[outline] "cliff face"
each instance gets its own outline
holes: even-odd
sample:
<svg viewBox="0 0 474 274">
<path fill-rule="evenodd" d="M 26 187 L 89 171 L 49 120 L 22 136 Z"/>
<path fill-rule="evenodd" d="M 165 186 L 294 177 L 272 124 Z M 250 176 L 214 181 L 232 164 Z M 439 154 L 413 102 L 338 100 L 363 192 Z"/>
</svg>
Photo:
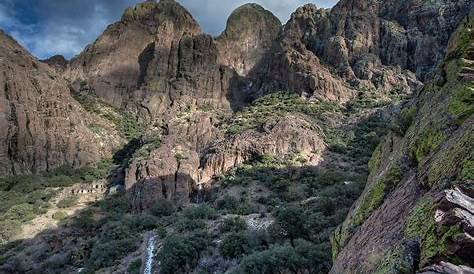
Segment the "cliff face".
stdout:
<svg viewBox="0 0 474 274">
<path fill-rule="evenodd" d="M 4 176 L 9 175 L 47 171 L 63 165 L 70 165 L 74 167 L 80 167 L 97 162 L 100 159 L 111 155 L 113 147 L 119 145 L 121 141 L 120 137 L 96 135 L 88 126 L 92 124 L 99 124 L 112 133 L 117 132 L 103 120 L 88 114 L 71 96 L 67 82 L 51 68 L 35 59 L 20 46 L 9 36 L 0 31 L 0 125 L 2 129 L 0 133 L 0 175 Z"/>
<path fill-rule="evenodd" d="M 276 39 L 281 29 L 281 22 L 270 12 L 264 9 L 260 6 L 256 4 L 246 4 L 235 10 L 230 16 L 227 22 L 226 29 L 217 39 L 221 62 L 226 65 L 233 68 L 238 74 L 244 76 L 249 74 L 257 64 L 261 62 L 264 55 L 269 50 Z"/>
<path fill-rule="evenodd" d="M 331 273 L 352 273 L 356 272 L 381 273 L 408 273 L 426 267 L 426 274 L 436 270 L 442 273 L 457 273 L 460 269 L 443 261 L 460 264 L 472 265 L 472 248 L 474 243 L 472 239 L 472 194 L 473 120 L 473 94 L 472 63 L 474 44 L 472 15 L 462 22 L 450 41 L 446 56 L 435 79 L 424 87 L 401 113 L 406 122 L 405 131 L 391 133 L 377 149 L 369 165 L 371 172 L 365 190 L 353 207 L 345 221 L 336 231 L 333 238 L 335 264 Z"/>
<path fill-rule="evenodd" d="M 126 175 L 126 189 L 132 189 L 136 183 L 143 183 L 154 178 L 165 177 L 164 183 L 173 177 L 172 184 L 177 186 L 174 174 L 183 174 L 190 179 L 183 183 L 181 194 L 164 194 L 166 198 L 186 204 L 198 185 L 212 182 L 212 177 L 269 150 L 277 154 L 282 152 L 268 145 L 267 135 L 255 138 L 255 145 L 249 146 L 234 143 L 237 153 L 225 147 L 228 137 L 218 125 L 253 98 L 279 90 L 291 90 L 312 101 L 347 102 L 359 96 L 364 91 L 392 96 L 411 93 L 421 86 L 420 81 L 440 59 L 448 38 L 435 32 L 436 28 L 450 33 L 471 4 L 463 1 L 431 5 L 413 2 L 401 4 L 392 0 L 387 7 L 377 2 L 343 1 L 331 10 L 319 9 L 313 5 L 307 5 L 298 9 L 282 29 L 280 21 L 268 11 L 255 4 L 244 5 L 233 12 L 229 18 L 225 31 L 216 39 L 202 33 L 198 24 L 184 8 L 174 1 L 149 1 L 127 10 L 120 21 L 110 26 L 98 40 L 72 61 L 65 74 L 72 82 L 77 93 L 95 95 L 114 106 L 124 108 L 137 114 L 151 130 L 143 143 L 158 139 L 162 145 L 149 150 L 149 154 L 132 159 Z M 421 19 L 427 24 L 437 27 L 419 27 Z M 437 53 L 426 55 L 423 46 Z M 401 17 L 394 10 L 407 13 L 406 17 Z M 176 160 L 178 154 L 185 155 L 185 159 Z M 176 193 L 163 190 L 158 193 Z M 250 134 L 244 138 L 254 139 Z"/>
<path fill-rule="evenodd" d="M 191 14 L 174 0 L 147 1 L 126 10 L 120 21 L 109 26 L 95 42 L 70 62 L 58 56 L 39 62 L 9 37 L 0 32 L 0 129 L 0 195 L 4 195 L 19 182 L 2 176 L 53 170 L 63 165 L 81 167 L 112 157 L 116 166 L 108 178 L 113 185 L 111 193 L 124 187 L 125 192 L 87 209 L 83 219 L 60 232 L 68 237 L 33 239 L 50 249 L 49 255 L 37 255 L 32 244 L 20 252 L 7 247 L 0 257 L 0 271 L 25 272 L 52 267 L 71 273 L 84 269 L 123 273 L 142 250 L 137 250 L 143 231 L 161 231 L 190 237 L 184 248 L 193 252 L 185 263 L 174 263 L 163 246 L 159 263 L 167 273 L 240 271 L 244 273 L 326 273 L 330 270 L 329 239 L 332 232 L 333 260 L 332 273 L 447 273 L 472 267 L 472 198 L 474 50 L 472 18 L 473 2 L 466 0 L 429 1 L 413 0 L 341 0 L 333 9 L 320 9 L 311 4 L 298 8 L 284 26 L 272 13 L 255 4 L 245 5 L 232 12 L 224 32 L 216 39 L 203 33 Z M 220 231 L 231 214 L 247 219 L 244 237 L 241 230 Z M 1 223 L 0 240 L 9 239 L 15 228 L 8 219 Z M 18 192 L 8 196 L 13 205 L 31 209 L 30 200 L 18 200 Z M 21 218 L 10 212 L 11 204 L 0 208 L 8 218 Z M 90 179 L 74 175 L 84 182 Z M 123 217 L 127 224 L 116 221 Z"/>
</svg>

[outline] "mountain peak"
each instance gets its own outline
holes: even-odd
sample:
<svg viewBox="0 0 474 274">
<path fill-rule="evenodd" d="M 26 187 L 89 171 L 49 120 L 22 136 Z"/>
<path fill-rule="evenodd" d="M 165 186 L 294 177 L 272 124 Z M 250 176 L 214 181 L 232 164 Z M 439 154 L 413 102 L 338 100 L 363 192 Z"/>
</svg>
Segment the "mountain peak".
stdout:
<svg viewBox="0 0 474 274">
<path fill-rule="evenodd" d="M 232 12 L 228 19 L 224 35 L 229 37 L 233 37 L 242 35 L 250 31 L 254 31 L 260 27 L 270 27 L 271 29 L 280 28 L 281 24 L 280 20 L 271 12 L 265 9 L 261 6 L 255 3 L 248 3 L 250 4 L 245 4 L 239 7 Z"/>
<path fill-rule="evenodd" d="M 150 0 L 138 4 L 134 7 L 127 8 L 122 16 L 122 22 L 126 23 L 139 21 L 138 22 L 154 23 L 158 25 L 165 21 L 170 20 L 175 23 L 186 24 L 190 24 L 199 28 L 199 25 L 190 13 L 181 5 L 177 2 L 173 0 L 162 0 L 158 2 Z"/>
</svg>

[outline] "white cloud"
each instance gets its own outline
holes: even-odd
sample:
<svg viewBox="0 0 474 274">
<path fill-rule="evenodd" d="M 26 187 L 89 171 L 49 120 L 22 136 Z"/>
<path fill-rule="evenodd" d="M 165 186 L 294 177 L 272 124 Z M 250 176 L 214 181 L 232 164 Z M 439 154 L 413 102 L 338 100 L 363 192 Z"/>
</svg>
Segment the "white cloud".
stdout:
<svg viewBox="0 0 474 274">
<path fill-rule="evenodd" d="M 126 7 L 135 5 L 139 0 L 34 0 L 29 6 L 21 5 L 21 1 L 0 0 L 0 28 L 4 29 L 14 37 L 34 55 L 40 58 L 46 58 L 52 55 L 61 54 L 69 58 L 79 53 L 88 44 L 92 42 L 101 34 L 108 24 L 118 20 Z M 240 5 L 250 2 L 255 2 L 274 13 L 284 24 L 288 19 L 291 13 L 298 7 L 310 2 L 322 7 L 331 7 L 337 0 L 284 0 L 177 0 L 189 10 L 201 25 L 204 31 L 213 35 L 217 35 L 224 30 L 227 19 L 231 12 Z M 30 17 L 37 20 L 24 20 Z"/>
</svg>

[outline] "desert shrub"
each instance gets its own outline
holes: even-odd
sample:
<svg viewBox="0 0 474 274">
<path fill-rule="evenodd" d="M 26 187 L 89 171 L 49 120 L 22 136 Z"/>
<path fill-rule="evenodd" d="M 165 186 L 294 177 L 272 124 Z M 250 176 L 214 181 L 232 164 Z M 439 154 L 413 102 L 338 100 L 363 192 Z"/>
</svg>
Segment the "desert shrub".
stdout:
<svg viewBox="0 0 474 274">
<path fill-rule="evenodd" d="M 135 230 L 140 231 L 148 231 L 163 227 L 162 226 L 162 225 L 157 217 L 153 216 L 154 215 L 142 214 L 144 215 L 135 216 L 131 217 L 131 220 L 129 225 L 133 227 Z"/>
<path fill-rule="evenodd" d="M 249 251 L 249 245 L 248 240 L 245 233 L 239 232 L 231 232 L 225 236 L 220 244 L 219 249 L 221 255 L 227 258 L 236 258 Z"/>
<path fill-rule="evenodd" d="M 298 239 L 295 243 L 294 247 L 288 244 L 282 245 L 276 245 L 272 246 L 267 250 L 259 252 L 255 252 L 243 258 L 239 267 L 240 273 L 260 273 L 264 274 L 277 273 L 284 273 L 288 272 L 293 273 L 328 273 L 331 266 L 331 258 L 327 256 L 328 252 L 326 250 L 331 248 L 328 244 L 316 245 L 306 241 Z"/>
<path fill-rule="evenodd" d="M 127 269 L 127 272 L 130 274 L 140 274 L 140 270 L 142 265 L 142 260 L 139 258 L 130 263 Z"/>
<path fill-rule="evenodd" d="M 189 207 L 183 210 L 183 215 L 185 218 L 192 219 L 214 219 L 217 217 L 217 213 L 215 209 L 206 204 L 202 204 L 197 206 Z"/>
<path fill-rule="evenodd" d="M 57 207 L 60 208 L 69 208 L 77 204 L 77 197 L 68 197 L 61 200 L 57 203 Z"/>
<path fill-rule="evenodd" d="M 412 124 L 415 118 L 415 116 L 417 112 L 417 110 L 415 106 L 411 106 L 403 109 L 400 114 L 399 121 L 400 133 L 405 134 L 408 129 Z"/>
<path fill-rule="evenodd" d="M 293 241 L 294 239 L 302 237 L 306 237 L 307 233 L 306 229 L 305 229 L 304 225 L 306 218 L 304 210 L 300 207 L 291 205 L 290 206 L 277 209 L 275 213 L 276 221 L 274 225 L 280 226 L 278 227 L 284 232 L 283 235 Z"/>
<path fill-rule="evenodd" d="M 101 242 L 100 241 L 95 243 L 91 251 L 91 254 L 88 261 L 89 266 L 94 269 L 98 269 L 111 266 L 119 262 L 123 257 L 136 250 L 139 246 L 140 240 L 136 238 L 124 238 L 124 239 Z"/>
<path fill-rule="evenodd" d="M 98 205 L 101 209 L 110 214 L 119 214 L 130 213 L 132 209 L 132 206 L 129 199 L 127 197 L 125 193 L 118 193 L 116 194 L 107 196 L 106 198 L 98 202 Z"/>
<path fill-rule="evenodd" d="M 0 214 L 4 213 L 10 208 L 15 205 L 27 203 L 27 196 L 19 192 L 13 191 L 0 191 L 0 200 L 2 201 L 0 204 Z"/>
<path fill-rule="evenodd" d="M 182 232 L 187 231 L 192 231 L 198 229 L 202 229 L 206 228 L 206 223 L 204 220 L 200 219 L 192 219 L 181 216 L 181 217 L 176 218 L 175 225 L 178 231 Z"/>
<path fill-rule="evenodd" d="M 172 215 L 175 211 L 176 210 L 172 202 L 169 201 L 164 199 L 157 199 L 153 204 L 150 209 L 150 214 L 151 214 L 158 217 L 168 216 Z"/>
<path fill-rule="evenodd" d="M 238 201 L 235 197 L 225 194 L 222 198 L 217 200 L 215 203 L 217 210 L 221 210 L 232 211 L 236 210 L 238 207 Z"/>
<path fill-rule="evenodd" d="M 89 210 L 88 210 L 81 212 L 79 215 L 74 217 L 73 220 L 73 226 L 74 226 L 79 229 L 86 233 L 94 231 L 97 227 L 98 223 L 94 220 L 92 212 Z"/>
<path fill-rule="evenodd" d="M 164 241 L 162 247 L 157 255 L 157 258 L 161 266 L 160 273 L 167 274 L 182 273 L 186 273 L 195 268 L 201 253 L 210 243 L 209 236 L 204 233 L 197 233 L 190 236 L 169 235 Z"/>
<path fill-rule="evenodd" d="M 59 211 L 54 213 L 53 212 L 52 218 L 55 220 L 59 221 L 64 219 L 69 216 L 67 214 L 63 211 Z"/>
<path fill-rule="evenodd" d="M 18 204 L 20 205 L 15 205 L 10 208 L 4 215 L 3 218 L 9 220 L 16 220 L 21 222 L 25 222 L 31 220 L 35 217 L 35 209 L 33 205 L 29 204 Z"/>
<path fill-rule="evenodd" d="M 16 220 L 0 220 L 0 245 L 8 242 L 12 240 L 17 234 L 21 232 L 21 225 L 20 221 Z"/>
<path fill-rule="evenodd" d="M 220 227 L 220 231 L 223 233 L 230 232 L 237 232 L 242 231 L 247 229 L 247 225 L 245 221 L 238 217 L 234 217 L 236 218 L 226 218 Z"/>
</svg>

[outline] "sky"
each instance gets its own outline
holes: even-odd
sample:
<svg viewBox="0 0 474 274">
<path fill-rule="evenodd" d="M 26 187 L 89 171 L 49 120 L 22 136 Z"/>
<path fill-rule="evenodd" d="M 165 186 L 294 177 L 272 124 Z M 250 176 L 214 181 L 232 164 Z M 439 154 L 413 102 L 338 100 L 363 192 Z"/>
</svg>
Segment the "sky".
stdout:
<svg viewBox="0 0 474 274">
<path fill-rule="evenodd" d="M 63 55 L 68 59 L 80 53 L 85 46 L 93 42 L 105 29 L 108 25 L 120 19 L 123 12 L 127 7 L 133 6 L 141 0 L 0 0 L 0 27 L 12 36 L 35 56 L 42 59 L 58 54 Z M 183 6 L 189 10 L 200 24 L 204 32 L 214 35 L 218 35 L 224 30 L 226 21 L 231 12 L 237 7 L 250 1 L 257 3 L 271 11 L 285 23 L 296 8 L 307 3 L 314 3 L 319 7 L 330 8 L 338 1 L 334 0 L 178 0 Z"/>
</svg>

